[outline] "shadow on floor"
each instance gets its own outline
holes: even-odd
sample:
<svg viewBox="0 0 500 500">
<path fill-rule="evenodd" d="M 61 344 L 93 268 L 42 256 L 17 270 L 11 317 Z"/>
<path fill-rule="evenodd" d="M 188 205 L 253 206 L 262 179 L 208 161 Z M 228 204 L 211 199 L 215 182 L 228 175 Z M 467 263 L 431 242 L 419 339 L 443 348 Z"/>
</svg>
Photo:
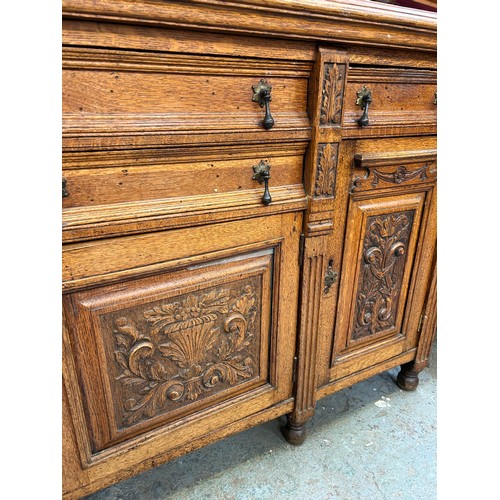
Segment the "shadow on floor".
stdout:
<svg viewBox="0 0 500 500">
<path fill-rule="evenodd" d="M 308 437 L 302 446 L 294 447 L 283 439 L 280 428 L 284 423 L 284 416 L 225 439 L 86 497 L 86 500 L 196 500 L 200 499 L 231 500 L 297 499 L 382 500 L 431 500 L 436 498 L 436 419 L 437 352 L 434 344 L 429 367 L 421 373 L 419 387 L 415 392 L 405 393 L 394 383 L 399 368 L 392 369 L 318 401 L 315 414 L 308 426 Z"/>
</svg>

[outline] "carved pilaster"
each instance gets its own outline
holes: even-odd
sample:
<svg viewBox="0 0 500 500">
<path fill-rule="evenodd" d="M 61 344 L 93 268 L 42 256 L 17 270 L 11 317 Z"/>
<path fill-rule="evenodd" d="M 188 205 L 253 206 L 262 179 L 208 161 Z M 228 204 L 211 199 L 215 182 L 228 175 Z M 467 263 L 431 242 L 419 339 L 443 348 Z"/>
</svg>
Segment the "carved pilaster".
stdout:
<svg viewBox="0 0 500 500">
<path fill-rule="evenodd" d="M 333 206 L 337 188 L 337 173 L 339 158 L 343 104 L 343 98 L 347 74 L 347 54 L 341 51 L 320 48 L 310 83 L 311 89 L 309 104 L 309 109 L 312 119 L 312 136 L 306 161 L 305 178 L 305 186 L 309 199 L 308 207 L 305 219 L 305 232 L 306 236 L 325 234 L 333 229 L 333 225 L 325 222 L 333 219 Z"/>
<path fill-rule="evenodd" d="M 422 368 L 427 366 L 430 350 L 436 334 L 437 320 L 437 275 L 436 262 L 434 262 L 434 266 L 432 279 L 429 290 L 427 300 L 422 319 L 420 336 L 415 363 L 418 367 L 422 366 Z"/>
<path fill-rule="evenodd" d="M 325 237 L 306 238 L 305 245 L 303 271 L 302 275 L 300 323 L 299 332 L 298 360 L 295 393 L 295 406 L 293 412 L 288 415 L 288 424 L 283 434 L 291 444 L 301 444 L 305 438 L 305 422 L 314 414 L 315 402 L 316 376 L 316 365 L 315 361 L 318 349 L 318 333 L 320 329 L 320 313 L 326 265 L 324 254 Z"/>
<path fill-rule="evenodd" d="M 415 361 L 402 366 L 402 370 L 398 376 L 398 384 L 401 386 L 406 385 L 403 389 L 412 390 L 418 385 L 418 373 L 424 369 L 427 365 L 430 352 L 436 334 L 437 316 L 437 277 L 436 258 L 434 258 L 433 272 L 427 295 L 425 307 L 421 317 L 420 326 L 420 333 Z M 416 380 L 414 384 L 409 383 L 409 378 L 411 380 L 412 374 L 415 374 Z"/>
</svg>

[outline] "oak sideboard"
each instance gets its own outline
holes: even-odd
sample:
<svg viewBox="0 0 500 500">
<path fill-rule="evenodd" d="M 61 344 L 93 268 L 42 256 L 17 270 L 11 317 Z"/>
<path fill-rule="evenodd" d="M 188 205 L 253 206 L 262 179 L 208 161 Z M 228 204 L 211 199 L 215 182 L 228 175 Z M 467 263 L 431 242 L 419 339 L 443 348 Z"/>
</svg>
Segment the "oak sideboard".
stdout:
<svg viewBox="0 0 500 500">
<path fill-rule="evenodd" d="M 62 42 L 63 92 L 62 252 L 63 261 L 63 497 L 78 498 L 249 427 L 286 415 L 285 438 L 295 445 L 304 441 L 306 422 L 314 415 L 315 401 L 383 371 L 401 366 L 396 382 L 406 391 L 417 388 L 419 371 L 425 368 L 436 327 L 436 132 L 437 126 L 436 13 L 362 0 L 194 0 L 63 0 Z"/>
</svg>

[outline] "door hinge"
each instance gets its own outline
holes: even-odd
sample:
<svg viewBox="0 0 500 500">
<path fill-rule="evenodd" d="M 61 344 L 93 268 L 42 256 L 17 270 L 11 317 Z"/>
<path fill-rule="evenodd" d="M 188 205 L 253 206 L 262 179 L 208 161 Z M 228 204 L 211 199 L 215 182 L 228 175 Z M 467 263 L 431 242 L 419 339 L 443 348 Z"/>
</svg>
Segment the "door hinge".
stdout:
<svg viewBox="0 0 500 500">
<path fill-rule="evenodd" d="M 303 233 L 302 234 L 300 235 L 299 246 L 299 266 L 303 266 L 304 260 L 305 237 Z"/>
<path fill-rule="evenodd" d="M 298 361 L 298 357 L 296 356 L 294 356 L 293 360 L 293 364 L 292 377 L 293 383 L 295 383 L 297 379 Z"/>
</svg>

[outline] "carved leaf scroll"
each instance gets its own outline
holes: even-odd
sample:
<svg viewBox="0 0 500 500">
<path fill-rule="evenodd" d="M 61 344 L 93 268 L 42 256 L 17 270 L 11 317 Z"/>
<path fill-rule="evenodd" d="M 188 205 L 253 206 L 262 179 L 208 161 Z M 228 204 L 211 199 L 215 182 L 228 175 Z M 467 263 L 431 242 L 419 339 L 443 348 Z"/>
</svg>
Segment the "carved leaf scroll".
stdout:
<svg viewBox="0 0 500 500">
<path fill-rule="evenodd" d="M 335 189 L 338 148 L 338 143 L 318 144 L 318 158 L 315 188 L 314 193 L 316 197 L 333 197 Z"/>
<path fill-rule="evenodd" d="M 340 125 L 342 117 L 342 106 L 345 82 L 346 64 L 329 63 L 325 63 L 325 74 L 323 83 L 320 116 L 320 124 L 324 125 L 327 124 Z"/>
<path fill-rule="evenodd" d="M 363 242 L 362 269 L 357 292 L 354 326 L 351 339 L 357 340 L 394 327 L 399 298 L 401 291 L 408 243 L 413 223 L 414 211 L 396 213 L 368 217 L 366 235 Z"/>
<path fill-rule="evenodd" d="M 123 310 L 113 321 L 114 354 L 117 372 L 115 379 L 120 385 L 122 407 L 120 412 L 122 426 L 130 426 L 145 418 L 151 418 L 183 403 L 188 403 L 214 392 L 216 385 L 221 390 L 253 377 L 258 370 L 258 343 L 255 339 L 259 302 L 256 292 L 257 283 L 253 277 L 242 288 L 226 287 L 184 295 L 175 300 L 160 302 L 129 315 Z"/>
<path fill-rule="evenodd" d="M 418 179 L 420 181 L 428 181 L 428 173 L 435 176 L 436 170 L 430 169 L 428 163 L 426 163 L 418 168 L 412 170 L 403 165 L 398 166 L 394 169 L 388 170 L 379 169 L 371 167 L 365 167 L 366 172 L 364 176 L 354 175 L 351 190 L 352 193 L 358 190 L 375 188 L 379 185 L 380 181 L 387 183 L 395 184 L 399 185 L 411 181 Z M 371 188 L 367 185 L 371 177 Z"/>
<path fill-rule="evenodd" d="M 425 164 L 424 166 L 418 169 L 411 171 L 407 169 L 404 165 L 400 166 L 394 171 L 390 173 L 383 172 L 373 168 L 373 175 L 372 186 L 375 187 L 378 185 L 379 179 L 382 179 L 383 181 L 390 182 L 397 184 L 401 184 L 408 181 L 413 179 L 420 178 L 420 180 L 426 180 L 427 178 L 426 171 L 429 165 Z"/>
</svg>

